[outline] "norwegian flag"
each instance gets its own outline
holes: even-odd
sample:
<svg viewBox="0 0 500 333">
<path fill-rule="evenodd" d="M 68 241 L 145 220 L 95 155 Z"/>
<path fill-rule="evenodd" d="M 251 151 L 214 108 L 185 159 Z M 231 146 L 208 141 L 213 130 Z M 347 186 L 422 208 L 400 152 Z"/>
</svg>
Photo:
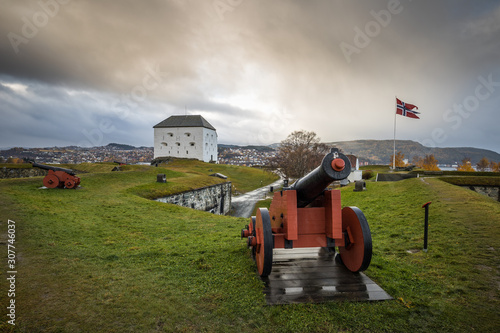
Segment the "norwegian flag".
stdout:
<svg viewBox="0 0 500 333">
<path fill-rule="evenodd" d="M 421 113 L 416 111 L 413 109 L 418 109 L 418 107 L 412 104 L 405 103 L 400 100 L 396 98 L 397 106 L 396 114 L 398 114 L 407 117 L 418 119 L 420 119 L 417 115 L 417 114 Z"/>
</svg>

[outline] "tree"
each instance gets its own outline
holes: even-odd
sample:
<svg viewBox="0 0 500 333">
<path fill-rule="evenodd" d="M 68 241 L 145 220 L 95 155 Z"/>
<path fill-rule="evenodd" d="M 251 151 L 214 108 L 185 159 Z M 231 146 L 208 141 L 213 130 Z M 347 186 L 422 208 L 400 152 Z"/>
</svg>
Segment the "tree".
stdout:
<svg viewBox="0 0 500 333">
<path fill-rule="evenodd" d="M 424 162 L 423 158 L 422 158 L 418 156 L 414 156 L 412 160 L 412 162 L 417 168 L 421 168 L 422 170 Z"/>
<path fill-rule="evenodd" d="M 476 165 L 478 171 L 486 171 L 489 165 L 490 164 L 488 159 L 485 157 L 483 157 Z"/>
<path fill-rule="evenodd" d="M 475 171 L 472 166 L 471 164 L 471 160 L 469 157 L 465 157 L 462 161 L 461 164 L 458 165 L 457 171 L 462 171 L 473 172 Z"/>
<path fill-rule="evenodd" d="M 494 172 L 500 172 L 500 162 L 496 163 L 492 161 L 491 161 L 489 166 L 491 171 Z"/>
<path fill-rule="evenodd" d="M 404 162 L 405 155 L 398 151 L 396 154 L 395 162 L 395 166 L 398 167 L 404 167 L 408 165 Z M 391 166 L 394 162 L 394 155 L 391 155 L 390 159 L 391 163 Z"/>
<path fill-rule="evenodd" d="M 424 170 L 433 171 L 440 171 L 439 167 L 437 166 L 438 162 L 435 158 L 433 154 L 429 155 L 426 155 L 423 160 L 423 168 Z"/>
<path fill-rule="evenodd" d="M 320 142 L 320 138 L 313 132 L 309 132 L 302 130 L 292 132 L 286 139 L 281 142 L 276 155 L 270 162 L 271 166 L 276 169 L 286 178 L 300 178 L 320 164 L 325 154 L 329 151 L 328 146 Z"/>
<path fill-rule="evenodd" d="M 21 164 L 25 162 L 20 158 L 15 157 L 11 159 L 11 163 L 16 164 Z"/>
</svg>

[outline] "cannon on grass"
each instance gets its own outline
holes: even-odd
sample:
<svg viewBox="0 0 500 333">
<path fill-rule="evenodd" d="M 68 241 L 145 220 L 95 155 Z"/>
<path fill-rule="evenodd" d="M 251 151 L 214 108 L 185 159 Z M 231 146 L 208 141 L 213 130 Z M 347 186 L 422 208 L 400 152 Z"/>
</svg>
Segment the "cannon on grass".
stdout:
<svg viewBox="0 0 500 333">
<path fill-rule="evenodd" d="M 340 251 L 336 258 L 350 271 L 357 272 L 367 269 L 370 263 L 372 255 L 372 243 L 371 234 L 367 220 L 361 210 L 355 206 L 341 208 L 341 195 L 339 190 L 331 190 L 326 188 L 333 182 L 347 178 L 351 171 L 350 160 L 335 148 L 323 158 L 321 165 L 287 188 L 275 193 L 269 210 L 265 208 L 259 208 L 256 215 L 251 218 L 251 223 L 242 230 L 242 237 L 247 237 L 247 242 L 252 251 L 260 276 L 265 277 L 271 274 L 274 248 L 282 248 L 286 249 L 310 247 L 323 247 L 334 253 L 337 246 Z"/>
<path fill-rule="evenodd" d="M 31 161 L 32 166 L 47 170 L 48 170 L 48 174 L 44 177 L 43 181 L 43 185 L 48 188 L 65 188 L 72 189 L 77 187 L 80 183 L 80 178 L 75 175 L 75 171 L 68 169 L 40 164 Z"/>
</svg>

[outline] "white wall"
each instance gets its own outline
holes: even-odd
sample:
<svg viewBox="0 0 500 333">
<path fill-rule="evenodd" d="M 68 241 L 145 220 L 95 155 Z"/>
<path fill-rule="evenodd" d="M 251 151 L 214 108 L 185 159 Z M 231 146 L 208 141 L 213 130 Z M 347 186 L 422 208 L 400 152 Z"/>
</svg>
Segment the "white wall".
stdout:
<svg viewBox="0 0 500 333">
<path fill-rule="evenodd" d="M 203 146 L 203 161 L 208 162 L 213 161 L 217 161 L 217 133 L 213 130 L 205 128 L 203 128 L 203 135 L 204 139 Z"/>
<path fill-rule="evenodd" d="M 201 127 L 181 127 L 179 128 L 154 128 L 154 158 L 163 157 L 193 158 L 208 162 L 212 159 L 217 161 L 217 135 L 215 131 Z"/>
</svg>

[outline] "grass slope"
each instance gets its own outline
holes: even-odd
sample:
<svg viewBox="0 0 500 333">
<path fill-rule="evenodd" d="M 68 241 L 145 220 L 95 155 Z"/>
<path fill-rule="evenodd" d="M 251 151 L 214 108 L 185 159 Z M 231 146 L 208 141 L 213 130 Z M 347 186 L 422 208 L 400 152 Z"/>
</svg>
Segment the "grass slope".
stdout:
<svg viewBox="0 0 500 333">
<path fill-rule="evenodd" d="M 500 239 L 500 204 L 473 192 L 433 179 L 416 179 L 387 183 L 369 183 L 366 192 L 353 192 L 351 186 L 343 189 L 343 204 L 359 206 L 368 218 L 373 235 L 374 253 L 372 264 L 366 273 L 397 300 L 374 303 L 338 303 L 267 306 L 262 293 L 262 285 L 244 241 L 240 239 L 240 229 L 248 222 L 244 219 L 220 216 L 148 200 L 137 195 L 133 190 L 149 184 L 160 167 L 126 172 L 81 174 L 83 190 L 39 190 L 41 179 L 0 180 L 0 207 L 2 242 L 6 243 L 7 219 L 16 221 L 17 280 L 16 285 L 16 329 L 21 332 L 310 332 L 364 331 L 385 332 L 471 331 L 493 332 L 500 328 L 498 278 Z M 430 222 L 429 251 L 410 254 L 406 250 L 421 248 L 423 236 L 423 210 L 420 205 L 432 199 Z M 174 182 L 191 176 L 183 174 L 188 166 L 182 164 L 161 170 Z M 2 278 L 0 300 L 5 312 L 8 286 Z M 199 176 L 210 171 L 200 164 Z M 9 330 L 11 326 L 2 321 L 0 329 Z M 218 172 L 218 166 L 212 165 L 213 172 Z"/>
</svg>

